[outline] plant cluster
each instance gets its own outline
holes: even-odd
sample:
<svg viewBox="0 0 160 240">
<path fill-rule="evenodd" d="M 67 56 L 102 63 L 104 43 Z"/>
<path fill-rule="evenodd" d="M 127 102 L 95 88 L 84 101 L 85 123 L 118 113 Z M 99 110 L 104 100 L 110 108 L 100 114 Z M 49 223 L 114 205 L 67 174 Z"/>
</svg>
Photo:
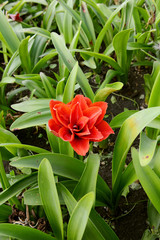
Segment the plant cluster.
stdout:
<svg viewBox="0 0 160 240">
<path fill-rule="evenodd" d="M 141 184 L 148 197 L 148 216 L 150 228 L 144 232 L 142 239 L 157 239 L 160 235 L 160 139 L 160 0 L 153 0 L 79 0 L 23 0 L 17 1 L 11 0 L 0 3 L 0 54 L 1 60 L 0 71 L 1 75 L 0 86 L 0 182 L 1 186 L 0 199 L 0 239 L 17 239 L 74 240 L 89 239 L 100 240 L 118 240 L 118 237 L 108 222 L 103 219 L 96 211 L 96 207 L 107 207 L 110 213 L 114 215 L 122 195 L 127 188 L 134 182 L 138 180 Z M 132 66 L 136 68 L 146 67 L 152 71 L 144 76 L 145 103 L 147 107 L 142 110 L 127 110 L 117 115 L 108 123 L 106 114 L 107 106 L 106 100 L 110 94 L 121 90 L 128 82 L 128 74 Z M 116 129 L 119 129 L 114 146 L 112 161 L 112 190 L 99 174 L 101 154 L 93 153 L 94 143 L 106 147 L 111 134 L 117 133 Z M 49 149 L 21 143 L 15 133 L 20 130 L 39 126 L 46 131 L 47 140 L 50 145 Z M 4 166 L 4 161 L 9 163 L 13 170 L 7 173 Z M 137 148 L 132 146 L 134 141 L 139 136 L 140 140 Z M 131 150 L 131 161 L 126 165 L 127 154 Z"/>
</svg>

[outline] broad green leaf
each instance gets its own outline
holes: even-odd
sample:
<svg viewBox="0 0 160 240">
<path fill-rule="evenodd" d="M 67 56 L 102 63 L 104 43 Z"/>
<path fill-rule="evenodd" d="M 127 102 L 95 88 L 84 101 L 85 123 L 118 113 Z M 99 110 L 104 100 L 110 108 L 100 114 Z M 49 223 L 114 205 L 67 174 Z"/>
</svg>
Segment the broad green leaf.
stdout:
<svg viewBox="0 0 160 240">
<path fill-rule="evenodd" d="M 2 79 L 0 83 L 0 87 L 1 87 L 7 84 L 11 84 L 15 82 L 15 79 L 12 77 L 6 77 L 2 78 Z"/>
<path fill-rule="evenodd" d="M 128 152 L 133 142 L 138 135 L 149 123 L 150 122 L 160 114 L 160 107 L 155 107 L 153 108 L 149 108 L 138 112 L 134 114 L 125 121 L 122 126 L 119 132 L 115 145 L 113 154 L 112 167 L 112 181 L 113 186 L 112 190 L 113 196 L 113 201 L 116 201 L 117 195 L 119 190 L 119 186 L 122 173 L 124 169 L 125 161 Z"/>
<path fill-rule="evenodd" d="M 55 8 L 57 4 L 57 2 L 58 1 L 54 0 L 49 4 L 51 5 L 48 5 L 47 9 L 43 17 L 43 28 L 49 30 L 52 24 L 53 18 L 54 20 L 55 12 Z"/>
<path fill-rule="evenodd" d="M 64 89 L 63 100 L 64 103 L 68 103 L 69 102 L 73 99 L 74 95 L 75 86 L 77 74 L 78 68 L 78 61 L 73 68 L 68 78 Z"/>
<path fill-rule="evenodd" d="M 128 118 L 135 113 L 139 111 L 137 110 L 128 110 L 126 111 L 125 111 L 115 116 L 111 121 L 109 125 L 110 125 L 110 127 L 115 129 L 116 128 L 120 128 L 126 119 Z"/>
<path fill-rule="evenodd" d="M 31 145 L 27 145 L 19 143 L 0 143 L 0 147 L 5 147 L 6 149 L 10 149 L 10 147 L 20 149 L 25 149 L 38 153 L 48 153 L 50 152 L 42 148 L 36 147 Z"/>
<path fill-rule="evenodd" d="M 105 84 L 109 84 L 112 79 L 119 74 L 117 71 L 111 69 L 107 71 L 106 75 L 104 80 L 99 87 L 98 91 L 99 90 L 102 89 L 107 85 Z"/>
<path fill-rule="evenodd" d="M 42 89 L 41 82 L 37 82 L 34 80 L 35 81 L 31 80 L 26 80 L 22 81 L 22 84 L 28 88 L 31 92 L 34 90 L 34 93 L 37 97 L 42 98 L 47 98 L 47 96 L 46 92 Z"/>
<path fill-rule="evenodd" d="M 100 159 L 98 155 L 99 154 L 90 154 L 88 158 L 87 157 L 87 162 L 85 168 L 79 181 L 75 189 L 74 188 L 73 196 L 78 200 L 86 194 L 90 192 L 93 192 L 94 194 L 94 201 L 95 199 L 96 191 L 96 187 L 98 172 L 100 163 Z"/>
<path fill-rule="evenodd" d="M 63 96 L 65 84 L 65 78 L 62 78 L 58 83 L 56 89 L 56 98 L 58 101 L 62 101 L 63 100 Z"/>
<path fill-rule="evenodd" d="M 36 66 L 35 65 L 39 60 L 40 55 L 43 53 L 46 43 L 48 39 L 45 37 L 38 35 L 36 35 L 34 39 L 34 41 L 31 48 L 30 53 L 31 62 L 32 66 Z"/>
<path fill-rule="evenodd" d="M 48 139 L 52 152 L 57 153 L 59 153 L 59 144 L 58 137 L 53 134 L 49 129 L 48 124 L 46 126 L 46 131 Z"/>
<path fill-rule="evenodd" d="M 127 44 L 131 30 L 132 29 L 127 29 L 122 31 L 118 33 L 117 33 L 113 39 L 113 47 L 114 47 L 117 58 L 117 61 L 119 65 L 123 70 L 125 74 L 128 72 L 128 63 L 129 59 L 127 57 Z"/>
<path fill-rule="evenodd" d="M 55 98 L 56 92 L 55 94 L 55 90 L 49 80 L 45 74 L 41 72 L 40 75 L 44 88 L 48 98 Z"/>
<path fill-rule="evenodd" d="M 95 43 L 94 50 L 95 52 L 99 52 L 100 47 L 102 42 L 107 30 L 108 30 L 110 26 L 113 21 L 113 20 L 121 9 L 126 5 L 129 0 L 127 0 L 125 1 L 117 7 L 115 11 L 113 12 L 106 22 L 103 28 L 99 34 L 97 38 Z"/>
<path fill-rule="evenodd" d="M 87 6 L 85 2 L 83 0 L 81 3 L 81 8 L 80 10 L 82 22 L 87 26 L 90 36 L 90 42 L 91 40 L 93 45 L 94 44 L 96 40 L 95 32 L 94 30 L 94 26 L 92 20 L 92 19 L 87 8 Z"/>
<path fill-rule="evenodd" d="M 1 237 L 6 236 L 11 237 L 15 239 L 15 238 L 21 240 L 35 239 L 42 240 L 52 240 L 56 239 L 50 235 L 43 232 L 39 230 L 25 226 L 18 225 L 16 224 L 3 223 L 1 224 L 0 225 L 0 235 Z"/>
<path fill-rule="evenodd" d="M 99 216 L 93 208 L 90 215 L 91 220 L 90 218 L 88 221 L 88 225 L 87 223 L 86 229 L 84 234 L 83 239 L 90 240 L 91 238 L 97 240 L 118 240 L 118 238 L 116 235 L 106 222 Z M 73 196 L 64 185 L 60 184 L 58 184 L 58 188 L 62 195 L 64 199 L 66 205 L 68 209 L 70 215 L 71 215 L 77 203 L 77 202 Z"/>
<path fill-rule="evenodd" d="M 64 38 L 66 43 L 70 44 L 72 40 L 73 36 L 72 21 L 72 17 L 68 11 L 66 9 L 64 15 L 63 31 Z M 74 3 L 73 0 L 68 0 L 67 3 L 68 7 L 69 6 L 72 10 L 73 8 Z"/>
<path fill-rule="evenodd" d="M 146 135 L 142 130 L 140 137 L 140 141 L 139 154 L 139 158 L 141 166 L 145 166 L 149 164 L 153 157 L 156 149 L 157 141 L 158 140 L 153 140 L 146 136 Z"/>
<path fill-rule="evenodd" d="M 23 102 L 11 105 L 12 108 L 17 111 L 26 112 L 30 112 L 49 107 L 49 103 L 51 99 L 33 99 L 31 100 L 27 100 Z"/>
<path fill-rule="evenodd" d="M 29 175 L 18 181 L 2 192 L 0 194 L 0 205 L 1 205 L 7 201 L 11 198 L 17 195 L 18 194 L 27 187 L 37 182 L 37 173 L 31 173 L 33 174 Z"/>
<path fill-rule="evenodd" d="M 62 37 L 55 33 L 51 33 L 51 37 L 54 45 L 63 61 L 70 72 L 72 70 L 76 62 L 72 56 L 72 55 L 68 49 L 66 47 L 62 38 Z M 77 76 L 77 80 L 85 95 L 91 99 L 92 100 L 93 100 L 94 94 L 89 84 L 87 79 L 82 71 L 80 67 L 79 66 Z"/>
<path fill-rule="evenodd" d="M 90 212 L 94 202 L 94 196 L 93 192 L 90 192 L 85 195 L 85 196 L 81 198 L 75 207 L 72 213 L 68 224 L 67 233 L 67 239 L 70 240 L 81 240 L 85 230 L 89 217 Z"/>
<path fill-rule="evenodd" d="M 160 215 L 153 205 L 149 200 L 148 202 L 147 211 L 148 215 L 148 219 L 150 227 L 151 227 L 152 229 L 153 227 L 156 232 L 159 228 L 160 224 Z"/>
<path fill-rule="evenodd" d="M 16 136 L 12 133 L 9 131 L 2 128 L 0 128 L 0 144 L 5 143 L 11 143 L 9 142 L 20 144 L 20 142 Z M 8 147 L 10 146 L 6 147 L 6 149 L 14 155 L 18 154 L 17 153 L 17 151 L 15 147 Z"/>
<path fill-rule="evenodd" d="M 48 120 L 51 118 L 51 114 L 49 108 L 49 107 L 47 108 L 39 109 L 36 111 L 29 112 L 24 114 L 16 120 L 13 123 L 10 128 L 12 131 L 26 128 L 40 125 L 47 124 Z"/>
<path fill-rule="evenodd" d="M 20 12 L 20 11 L 24 4 L 28 2 L 29 4 L 29 2 L 34 3 L 43 4 L 41 5 L 46 5 L 47 7 L 47 2 L 44 0 L 20 0 L 20 2 L 19 0 L 15 6 L 14 4 L 14 7 L 9 10 L 9 13 L 13 13 Z"/>
<path fill-rule="evenodd" d="M 0 31 L 4 39 L 7 44 L 8 49 L 13 53 L 18 49 L 20 43 L 18 38 L 13 30 L 6 17 L 0 9 Z"/>
<path fill-rule="evenodd" d="M 30 55 L 28 49 L 28 42 L 30 37 L 28 35 L 28 37 L 22 40 L 19 47 L 19 54 L 21 62 L 21 64 L 23 68 L 23 69 L 26 73 L 30 73 L 31 71 L 31 62 Z"/>
<path fill-rule="evenodd" d="M 10 214 L 11 216 L 12 211 L 11 207 L 7 205 L 3 204 L 0 206 L 0 214 L 1 212 L 0 217 L 0 223 L 7 222 L 8 222 L 8 218 Z"/>
<path fill-rule="evenodd" d="M 40 195 L 43 205 L 47 218 L 56 237 L 56 238 L 60 240 L 63 239 L 63 222 L 61 209 L 55 182 L 53 174 L 52 167 L 47 159 L 43 159 L 39 167 L 38 180 Z"/>
<path fill-rule="evenodd" d="M 111 84 L 106 84 L 104 88 L 97 91 L 94 98 L 94 102 L 103 101 L 107 100 L 106 99 L 111 93 L 119 90 L 122 89 L 123 85 L 124 84 L 120 82 L 116 82 Z"/>
<path fill-rule="evenodd" d="M 93 56 L 95 58 L 102 60 L 106 62 L 110 65 L 117 71 L 120 73 L 124 72 L 123 71 L 123 70 L 115 60 L 111 57 L 104 54 L 94 52 L 78 49 L 77 49 L 74 51 L 82 53 L 89 56 Z"/>
<path fill-rule="evenodd" d="M 61 176 L 74 180 L 78 181 L 80 178 L 84 170 L 85 164 L 75 158 L 70 157 L 66 155 L 53 153 L 46 153 L 44 154 L 39 154 L 31 156 L 26 157 L 22 157 L 22 158 L 10 163 L 10 165 L 19 168 L 25 167 L 34 169 L 38 169 L 39 165 L 44 158 L 47 158 L 50 162 L 51 163 L 54 174 L 57 175 Z M 108 204 L 110 207 L 111 195 L 111 191 L 108 186 L 103 179 L 99 176 L 98 175 L 97 184 L 97 200 L 99 205 Z"/>
<path fill-rule="evenodd" d="M 65 8 L 68 12 L 74 19 L 78 24 L 80 23 L 81 19 L 80 15 L 73 9 L 62 0 L 59 0 L 60 4 L 62 4 L 63 8 Z M 83 34 L 84 34 L 88 37 L 87 41 L 89 38 L 89 42 L 91 40 L 90 38 L 90 34 L 86 24 L 82 22 L 82 31 L 83 29 L 84 33 L 81 31 L 81 35 L 83 36 Z M 86 46 L 87 48 L 87 45 Z"/>
<path fill-rule="evenodd" d="M 140 164 L 138 151 L 134 148 L 132 148 L 132 156 L 133 162 L 137 176 L 141 184 L 145 191 L 152 203 L 159 213 L 160 213 L 160 187 L 159 189 L 160 183 L 160 179 L 150 167 L 149 165 L 142 167 Z"/>
<path fill-rule="evenodd" d="M 43 28 L 37 27 L 32 27 L 30 28 L 23 28 L 23 32 L 26 33 L 39 35 L 46 38 L 50 39 L 50 32 L 47 30 Z"/>
</svg>

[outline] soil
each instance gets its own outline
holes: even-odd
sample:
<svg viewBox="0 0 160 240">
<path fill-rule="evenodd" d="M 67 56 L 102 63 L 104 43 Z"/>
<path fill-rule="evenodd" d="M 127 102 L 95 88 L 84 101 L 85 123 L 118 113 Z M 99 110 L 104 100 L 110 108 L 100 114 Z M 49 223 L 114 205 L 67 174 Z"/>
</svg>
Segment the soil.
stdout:
<svg viewBox="0 0 160 240">
<path fill-rule="evenodd" d="M 110 216 L 107 208 L 98 208 L 97 210 L 106 221 L 110 223 L 120 240 L 140 240 L 144 232 L 148 228 L 147 221 L 147 197 L 145 193 L 141 187 L 139 190 L 132 190 L 130 187 L 130 191 L 126 197 L 121 197 L 121 199 L 115 216 Z M 145 100 L 144 86 L 144 82 L 143 75 L 146 73 L 150 73 L 151 70 L 147 68 L 135 69 L 137 68 L 132 67 L 129 74 L 129 80 L 126 86 L 124 86 L 122 90 L 117 93 L 111 95 L 107 100 L 108 104 L 108 108 L 107 113 L 108 115 L 107 122 L 110 122 L 113 117 L 122 112 L 126 109 L 132 110 L 133 109 L 142 109 L 146 107 Z M 18 137 L 22 143 L 37 146 L 48 149 L 50 148 L 47 142 L 47 137 L 44 129 L 39 127 L 37 128 L 33 128 L 16 131 L 14 132 Z M 114 135 L 109 138 L 108 145 L 107 149 L 104 150 L 99 173 L 111 188 L 111 179 L 112 171 L 111 173 L 112 164 L 111 160 L 114 146 L 118 130 L 116 130 Z M 93 151 L 101 151 L 101 148 L 94 148 Z M 138 147 L 139 140 L 137 137 L 135 144 Z M 128 161 L 131 161 L 130 156 L 128 156 Z"/>
</svg>

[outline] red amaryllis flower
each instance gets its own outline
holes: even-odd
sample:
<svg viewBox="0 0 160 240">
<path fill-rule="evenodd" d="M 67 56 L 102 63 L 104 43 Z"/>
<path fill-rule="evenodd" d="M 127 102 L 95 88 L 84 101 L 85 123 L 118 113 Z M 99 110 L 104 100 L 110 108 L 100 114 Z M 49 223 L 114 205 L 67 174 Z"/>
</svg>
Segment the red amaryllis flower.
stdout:
<svg viewBox="0 0 160 240">
<path fill-rule="evenodd" d="M 77 95 L 72 101 L 67 104 L 61 103 L 63 102 L 51 100 L 50 103 L 50 108 L 52 116 L 48 123 L 50 131 L 55 135 L 59 137 L 65 141 L 69 141 L 74 150 L 80 155 L 85 156 L 89 149 L 89 141 L 95 141 L 97 142 L 106 139 L 109 135 L 114 133 L 114 132 L 107 122 L 103 120 L 103 118 L 106 112 L 107 106 L 107 102 L 98 102 L 92 103 L 90 99 L 81 95 Z"/>
<path fill-rule="evenodd" d="M 22 22 L 24 20 L 20 17 L 19 13 L 15 14 L 9 14 L 9 16 L 13 21 Z"/>
</svg>

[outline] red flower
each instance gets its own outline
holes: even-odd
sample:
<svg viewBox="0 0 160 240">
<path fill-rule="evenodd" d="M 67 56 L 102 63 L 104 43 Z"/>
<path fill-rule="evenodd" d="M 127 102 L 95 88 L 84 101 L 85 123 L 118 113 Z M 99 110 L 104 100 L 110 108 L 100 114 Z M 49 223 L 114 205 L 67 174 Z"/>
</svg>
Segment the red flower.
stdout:
<svg viewBox="0 0 160 240">
<path fill-rule="evenodd" d="M 24 20 L 20 17 L 19 13 L 15 14 L 10 14 L 9 16 L 13 21 L 22 22 Z"/>
<path fill-rule="evenodd" d="M 90 99 L 81 95 L 77 95 L 69 104 L 65 104 L 59 101 L 50 100 L 50 108 L 52 116 L 48 123 L 50 131 L 55 135 L 59 137 L 65 141 L 69 141 L 74 150 L 80 155 L 85 156 L 89 149 L 89 141 L 95 141 L 97 142 L 106 139 L 109 135 L 115 133 L 105 120 L 104 122 L 103 118 L 106 112 L 107 106 L 107 102 L 100 102 L 92 103 Z"/>
</svg>

